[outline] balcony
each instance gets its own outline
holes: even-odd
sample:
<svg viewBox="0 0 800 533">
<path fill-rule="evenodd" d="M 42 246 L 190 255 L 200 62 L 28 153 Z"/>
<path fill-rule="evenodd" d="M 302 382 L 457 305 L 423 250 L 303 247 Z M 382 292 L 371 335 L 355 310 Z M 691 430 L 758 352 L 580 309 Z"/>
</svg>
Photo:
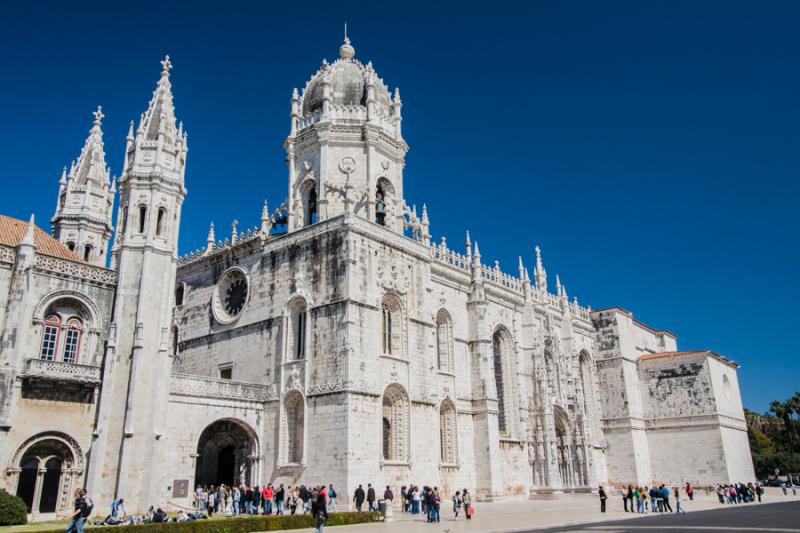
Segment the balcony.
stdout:
<svg viewBox="0 0 800 533">
<path fill-rule="evenodd" d="M 57 361 L 50 361 L 36 358 L 28 359 L 25 372 L 19 376 L 20 379 L 35 380 L 45 380 L 80 384 L 96 386 L 100 384 L 101 380 L 101 369 L 99 366 L 87 365 Z"/>
</svg>

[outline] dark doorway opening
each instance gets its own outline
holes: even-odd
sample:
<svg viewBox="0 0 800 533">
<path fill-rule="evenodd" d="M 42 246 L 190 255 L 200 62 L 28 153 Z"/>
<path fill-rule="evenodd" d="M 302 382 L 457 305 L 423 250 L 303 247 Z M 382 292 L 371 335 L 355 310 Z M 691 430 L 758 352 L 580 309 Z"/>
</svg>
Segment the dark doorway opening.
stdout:
<svg viewBox="0 0 800 533">
<path fill-rule="evenodd" d="M 235 466 L 235 447 L 228 445 L 219 450 L 217 462 L 217 480 L 218 484 L 223 484 L 230 486 L 234 484 Z"/>
<path fill-rule="evenodd" d="M 45 465 L 46 471 L 43 479 L 42 490 L 39 508 L 39 512 L 46 513 L 55 512 L 57 507 L 59 492 L 62 464 L 60 460 L 56 458 L 50 458 Z"/>
<path fill-rule="evenodd" d="M 29 513 L 32 509 L 38 470 L 38 462 L 36 458 L 24 458 L 21 463 L 22 470 L 20 474 L 17 490 L 17 494 L 26 504 Z"/>
</svg>

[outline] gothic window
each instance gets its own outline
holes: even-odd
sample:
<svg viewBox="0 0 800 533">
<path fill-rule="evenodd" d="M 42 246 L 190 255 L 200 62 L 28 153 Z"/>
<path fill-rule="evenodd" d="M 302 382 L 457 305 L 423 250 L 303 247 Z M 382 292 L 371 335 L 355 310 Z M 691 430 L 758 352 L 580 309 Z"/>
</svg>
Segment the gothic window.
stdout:
<svg viewBox="0 0 800 533">
<path fill-rule="evenodd" d="M 166 222 L 166 209 L 162 207 L 158 209 L 156 232 L 156 236 L 163 236 L 165 228 Z"/>
<path fill-rule="evenodd" d="M 34 514 L 71 512 L 71 499 L 73 488 L 78 486 L 83 473 L 82 462 L 77 460 L 81 451 L 72 449 L 67 439 L 72 439 L 66 435 L 50 434 L 41 434 L 25 443 L 12 460 L 18 471 L 10 481 L 12 490 L 16 487 L 16 494 L 24 501 L 28 511 Z"/>
<path fill-rule="evenodd" d="M 317 194 L 313 182 L 307 189 L 303 196 L 305 216 L 304 225 L 308 226 L 317 223 Z"/>
<path fill-rule="evenodd" d="M 402 357 L 403 353 L 403 323 L 402 310 L 399 302 L 396 297 L 390 295 L 384 298 L 381 308 L 382 315 L 381 320 L 381 346 L 383 354 L 398 357 Z"/>
<path fill-rule="evenodd" d="M 63 361 L 69 363 L 73 363 L 77 362 L 80 340 L 82 329 L 80 320 L 76 318 L 70 318 L 64 333 L 64 346 Z"/>
<path fill-rule="evenodd" d="M 74 251 L 75 249 L 75 242 L 71 241 L 68 241 L 66 244 L 67 248 L 71 251 Z"/>
<path fill-rule="evenodd" d="M 80 358 L 83 332 L 85 328 L 85 313 L 82 305 L 71 300 L 62 300 L 50 305 L 45 314 L 46 318 L 43 325 L 43 334 L 39 354 L 41 359 L 52 361 L 62 361 L 68 363 L 80 363 Z"/>
<path fill-rule="evenodd" d="M 436 337 L 437 359 L 438 368 L 443 371 L 450 372 L 454 372 L 452 337 L 452 322 L 448 313 L 443 309 L 437 313 L 436 324 Z"/>
<path fill-rule="evenodd" d="M 290 304 L 289 323 L 289 329 L 290 333 L 289 344 L 289 353 L 292 358 L 297 359 L 305 358 L 306 352 L 307 318 L 308 314 L 306 302 L 301 298 L 297 298 Z"/>
<path fill-rule="evenodd" d="M 386 219 L 386 194 L 382 185 L 378 185 L 376 193 L 375 210 L 375 222 L 380 225 L 385 225 Z"/>
<path fill-rule="evenodd" d="M 389 461 L 408 461 L 409 439 L 409 403 L 407 395 L 401 386 L 394 384 L 388 387 L 384 393 L 382 402 L 383 408 L 382 425 L 383 439 L 383 459 Z"/>
<path fill-rule="evenodd" d="M 449 399 L 445 399 L 442 403 L 440 409 L 440 459 L 443 464 L 457 464 L 457 442 L 456 419 L 456 413 L 454 405 Z"/>
<path fill-rule="evenodd" d="M 185 284 L 182 283 L 178 283 L 175 289 L 175 306 L 182 306 L 184 301 L 185 289 Z"/>
<path fill-rule="evenodd" d="M 287 395 L 284 403 L 286 440 L 285 455 L 287 463 L 301 463 L 303 459 L 304 413 L 304 403 L 302 395 L 297 391 L 290 391 Z"/>
<path fill-rule="evenodd" d="M 84 260 L 89 262 L 92 258 L 92 253 L 93 249 L 92 245 L 88 244 L 86 244 L 84 248 Z"/>
<path fill-rule="evenodd" d="M 499 329 L 494 333 L 492 342 L 493 350 L 493 361 L 498 407 L 498 428 L 501 436 L 508 436 L 510 433 L 510 426 L 508 416 L 508 412 L 511 408 L 509 400 L 511 391 L 511 384 L 508 378 L 508 367 L 509 361 L 510 341 L 508 335 L 505 330 Z"/>
<path fill-rule="evenodd" d="M 46 319 L 45 323 L 43 339 L 40 354 L 40 358 L 46 360 L 53 360 L 55 357 L 57 343 L 60 330 L 61 321 L 58 315 L 51 315 Z"/>
<path fill-rule="evenodd" d="M 138 233 L 144 233 L 146 225 L 147 207 L 142 204 L 139 208 L 139 218 Z"/>
</svg>

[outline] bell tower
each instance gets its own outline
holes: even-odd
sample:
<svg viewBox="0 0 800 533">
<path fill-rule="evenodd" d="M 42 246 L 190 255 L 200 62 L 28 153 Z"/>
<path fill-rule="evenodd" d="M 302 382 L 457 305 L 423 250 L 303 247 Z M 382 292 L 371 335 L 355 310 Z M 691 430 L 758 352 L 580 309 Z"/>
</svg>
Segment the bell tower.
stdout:
<svg viewBox="0 0 800 533">
<path fill-rule="evenodd" d="M 170 79 L 171 64 L 168 55 L 162 62 L 161 76 L 148 107 L 142 116 L 134 135 L 132 122 L 127 138 L 124 164 L 120 184 L 119 229 L 111 257 L 118 273 L 118 287 L 105 360 L 103 387 L 88 480 L 89 489 L 99 500 L 121 495 L 134 512 L 146 510 L 154 494 L 158 494 L 158 476 L 154 475 L 164 443 L 159 440 L 164 433 L 163 414 L 166 406 L 172 363 L 169 347 L 177 260 L 177 246 L 182 203 L 186 194 L 184 179 L 187 150 L 187 137 L 182 126 L 176 123 Z"/>
<path fill-rule="evenodd" d="M 94 122 L 77 161 L 73 161 L 68 171 L 64 168 L 59 184 L 59 191 L 56 209 L 51 221 L 54 237 L 86 261 L 99 266 L 106 266 L 109 241 L 113 230 L 112 223 L 112 214 L 116 185 L 109 180 L 110 173 L 105 161 L 103 137 L 101 126 L 103 117 L 102 108 L 98 107 L 94 114 Z"/>
<path fill-rule="evenodd" d="M 301 93 L 295 88 L 291 98 L 291 129 L 285 145 L 289 170 L 289 187 L 287 209 L 288 231 L 294 231 L 310 224 L 340 215 L 348 211 L 399 233 L 403 233 L 403 170 L 408 147 L 401 135 L 402 105 L 398 89 L 392 95 L 370 62 L 363 64 L 355 58 L 355 50 L 347 36 L 339 49 L 339 58 L 331 64 L 324 60 L 321 67 L 310 79 Z"/>
</svg>

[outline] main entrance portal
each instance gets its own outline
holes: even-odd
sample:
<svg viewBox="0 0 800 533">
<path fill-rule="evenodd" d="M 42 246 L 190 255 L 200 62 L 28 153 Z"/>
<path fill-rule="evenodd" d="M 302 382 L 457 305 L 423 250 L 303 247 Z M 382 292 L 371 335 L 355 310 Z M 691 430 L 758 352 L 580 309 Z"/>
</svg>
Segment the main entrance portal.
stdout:
<svg viewBox="0 0 800 533">
<path fill-rule="evenodd" d="M 224 484 L 229 485 L 251 484 L 255 466 L 256 440 L 251 430 L 238 421 L 224 419 L 213 423 L 202 432 L 198 442 L 195 481 L 195 485 L 217 485 Z"/>
</svg>

